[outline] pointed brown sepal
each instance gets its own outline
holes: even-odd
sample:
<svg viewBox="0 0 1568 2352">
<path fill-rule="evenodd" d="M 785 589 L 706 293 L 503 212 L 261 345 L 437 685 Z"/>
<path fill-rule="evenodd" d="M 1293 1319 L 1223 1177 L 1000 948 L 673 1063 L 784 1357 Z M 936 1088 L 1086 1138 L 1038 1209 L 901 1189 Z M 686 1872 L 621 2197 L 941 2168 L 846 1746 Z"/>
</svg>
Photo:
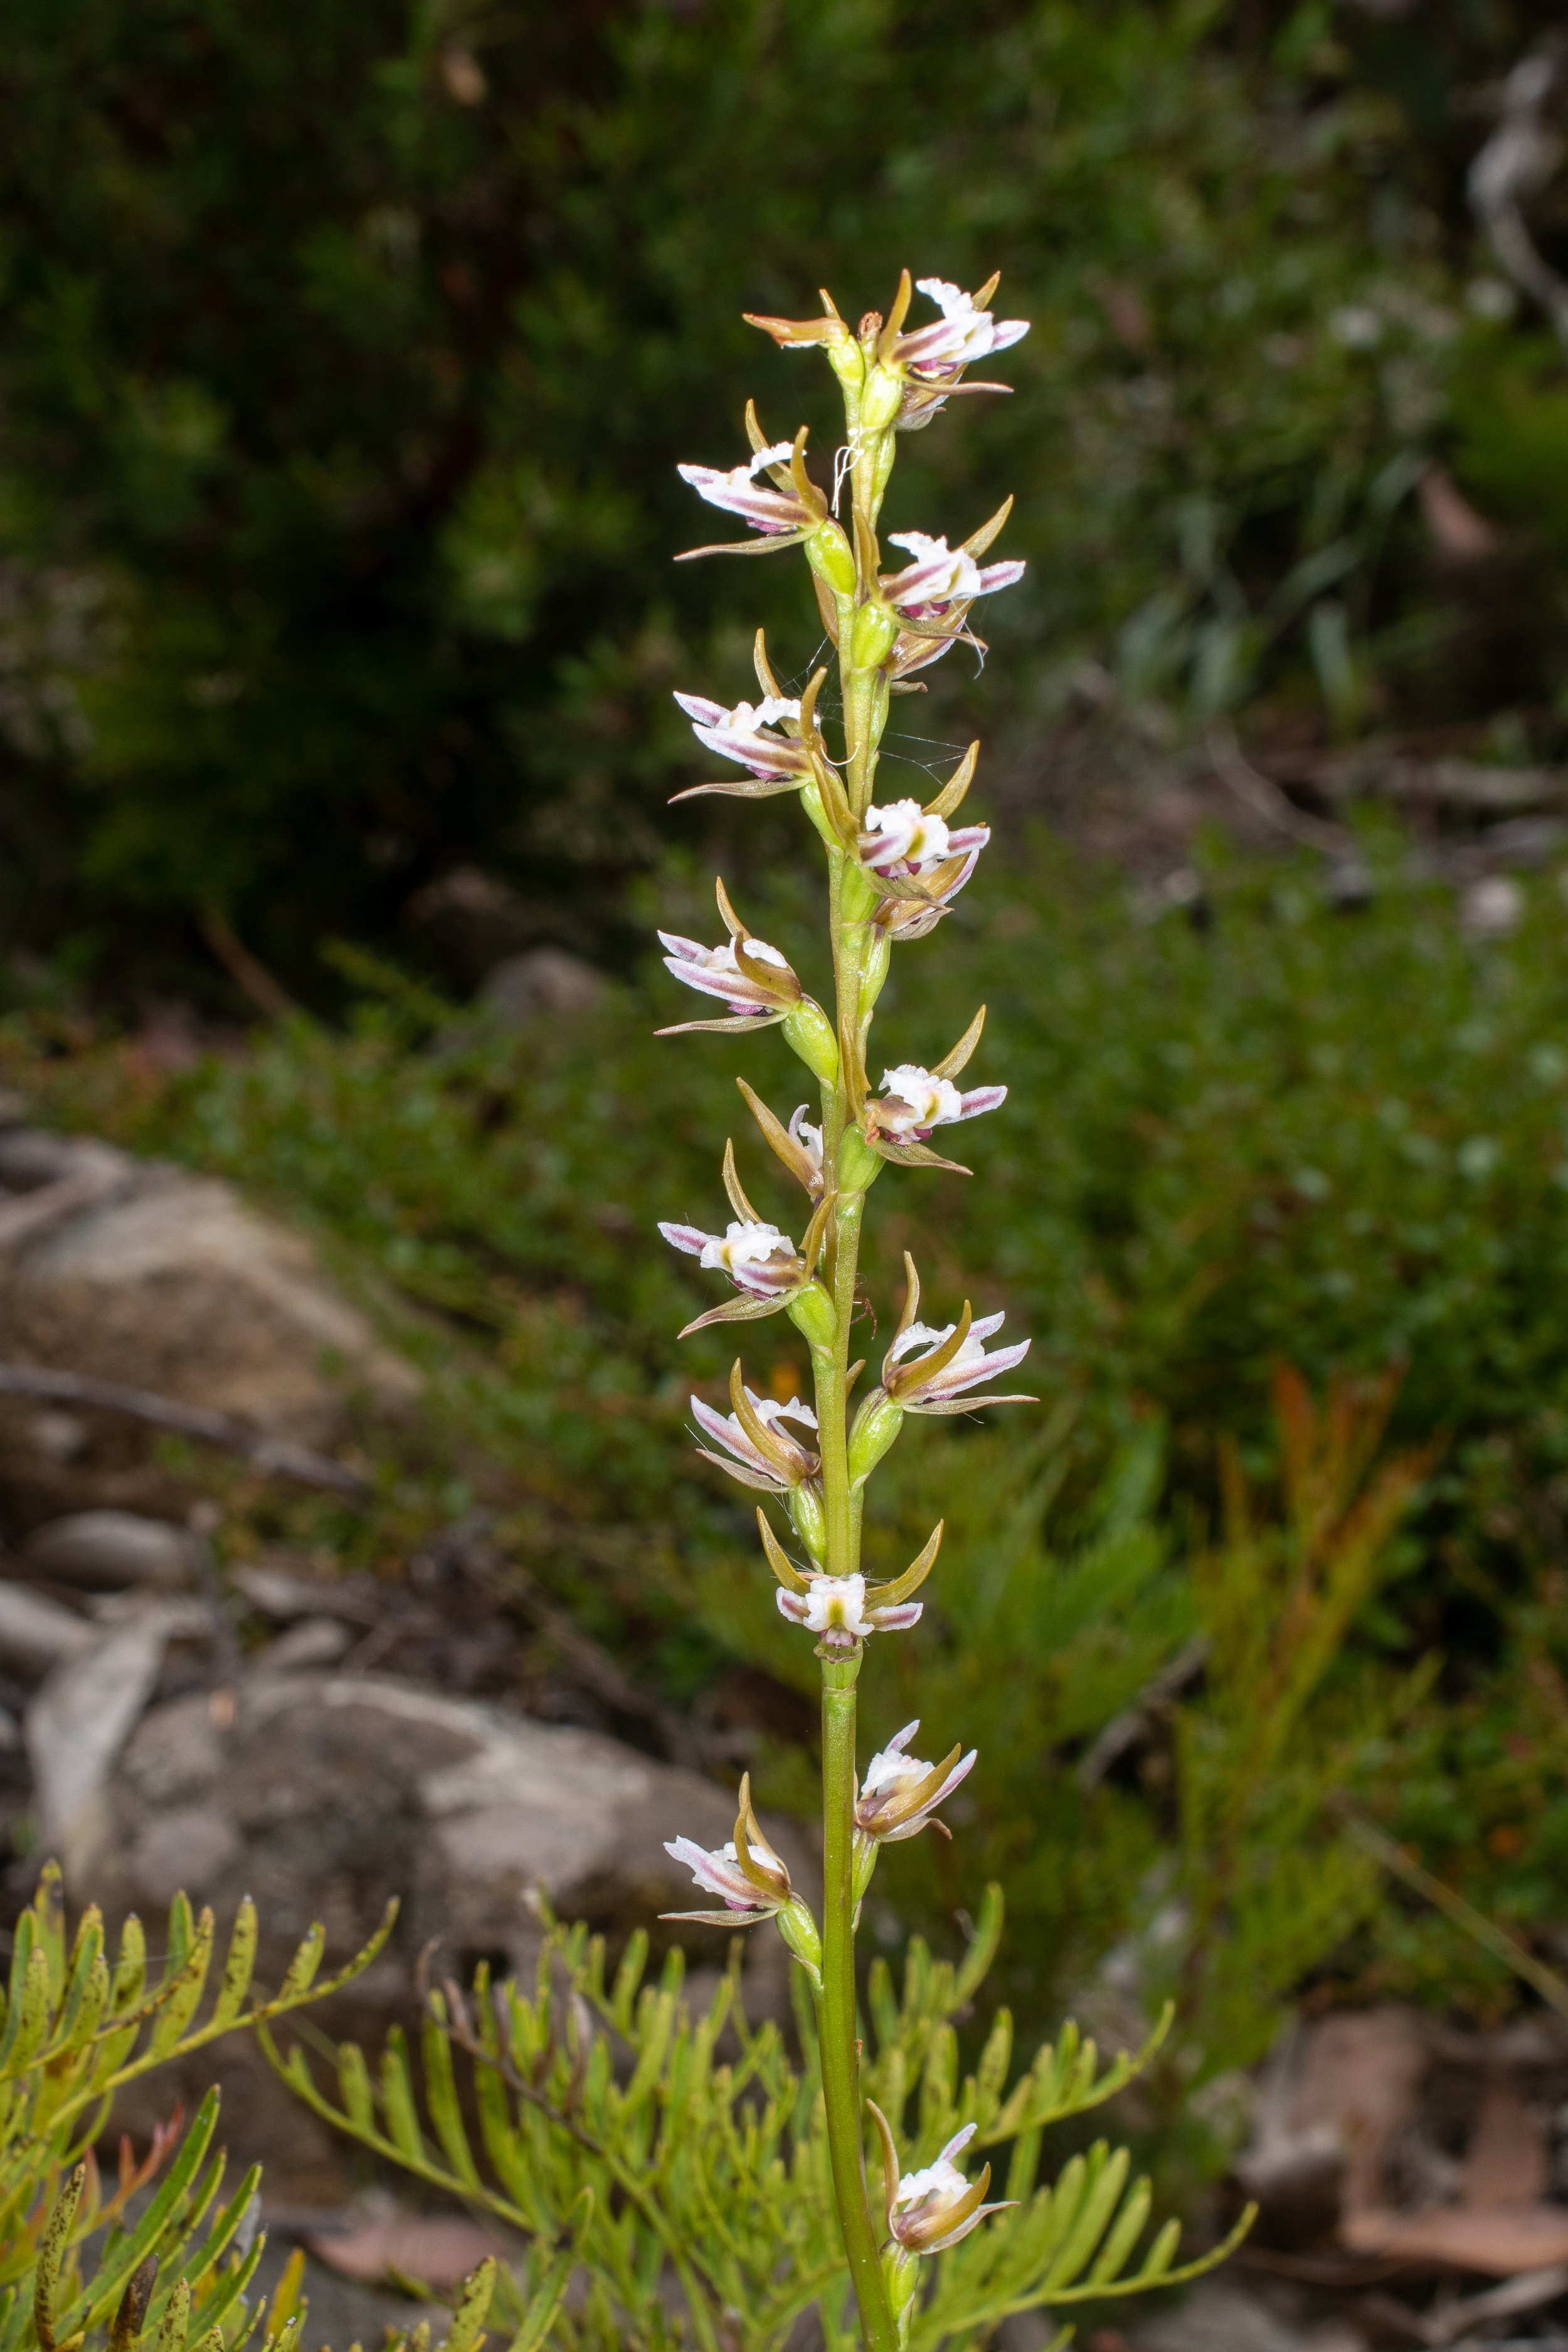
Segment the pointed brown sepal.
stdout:
<svg viewBox="0 0 1568 2352">
<path fill-rule="evenodd" d="M 789 1132 L 742 1076 L 735 1081 L 770 1148 L 815 1202 L 819 1197 L 825 1180 L 805 1148 Z"/>
<path fill-rule="evenodd" d="M 683 1327 L 678 1337 L 682 1339 L 702 1329 L 721 1323 L 759 1320 L 783 1310 L 790 1305 L 795 1294 L 791 1292 L 772 1298 L 763 1298 L 752 1294 L 742 1295 L 707 1311 Z"/>
<path fill-rule="evenodd" d="M 957 1076 L 967 1065 L 981 1038 L 986 1015 L 986 1007 L 982 1005 L 960 1039 L 942 1060 L 933 1066 L 932 1076 L 951 1079 Z"/>
<path fill-rule="evenodd" d="M 1009 495 L 992 517 L 963 543 L 963 550 L 977 557 L 986 551 L 1004 528 L 1012 511 L 1015 502 L 1014 497 Z"/>
<path fill-rule="evenodd" d="M 805 1595 L 810 1590 L 810 1580 L 802 1575 L 789 1559 L 773 1532 L 762 1507 L 758 1507 L 757 1518 L 765 1557 L 775 1578 L 784 1588 L 797 1595 Z"/>
<path fill-rule="evenodd" d="M 732 1410 L 742 1430 L 763 1458 L 775 1465 L 786 1479 L 794 1467 L 794 1448 L 785 1450 L 775 1434 L 754 1411 L 746 1393 L 741 1360 L 737 1359 L 732 1366 L 730 1381 L 730 1394 Z"/>
<path fill-rule="evenodd" d="M 877 345 L 878 359 L 886 362 L 893 357 L 896 345 L 912 301 L 913 285 L 910 272 L 906 267 L 901 272 L 898 290 Z"/>
<path fill-rule="evenodd" d="M 889 1394 L 898 1399 L 900 1385 L 910 1387 L 925 1384 L 931 1377 L 946 1368 L 959 1353 L 968 1335 L 973 1318 L 970 1304 L 966 1299 L 961 1317 L 948 1339 L 919 1361 L 919 1366 L 895 1365 L 886 1382 Z"/>
<path fill-rule="evenodd" d="M 955 1744 L 946 1758 L 933 1766 L 922 1779 L 911 1788 L 899 1792 L 895 1800 L 879 1811 L 878 1817 L 883 1825 L 882 1833 L 912 1819 L 926 1807 L 934 1801 L 944 1782 L 963 1754 L 962 1744 Z M 942 1823 L 932 1822 L 931 1826 L 942 1828 Z"/>
<path fill-rule="evenodd" d="M 749 1773 L 743 1775 L 739 1794 L 739 1806 L 734 1831 L 737 1861 L 742 1873 L 760 1892 L 772 1897 L 790 1889 L 788 1868 L 772 1845 L 758 1823 L 752 1802 Z"/>
<path fill-rule="evenodd" d="M 786 1016 L 782 1011 L 776 1013 L 758 1014 L 739 1014 L 723 1018 L 700 1019 L 662 1027 L 652 1033 L 657 1038 L 703 1032 L 732 1034 L 763 1029 L 776 1024 Z"/>
<path fill-rule="evenodd" d="M 874 593 L 879 574 L 880 556 L 878 538 L 858 505 L 853 519 L 856 558 L 862 580 Z"/>
<path fill-rule="evenodd" d="M 911 1254 L 906 1249 L 903 1254 L 903 1261 L 906 1273 L 906 1290 L 903 1307 L 894 1338 L 895 1343 L 903 1337 L 918 1315 L 921 1295 L 921 1286 L 917 1269 Z"/>
<path fill-rule="evenodd" d="M 781 347 L 836 341 L 846 331 L 845 323 L 836 313 L 816 320 L 797 321 L 763 314 L 742 313 L 743 320 L 766 333 Z"/>
<path fill-rule="evenodd" d="M 763 1219 L 750 1202 L 740 1181 L 731 1139 L 727 1139 L 723 1163 L 722 1179 L 727 1194 L 737 1216 L 744 1223 L 760 1225 L 768 1222 Z"/>
<path fill-rule="evenodd" d="M 816 524 L 825 520 L 829 511 L 827 500 L 806 469 L 805 460 L 805 445 L 809 428 L 804 425 L 797 430 L 785 477 L 795 494 L 813 516 Z M 784 469 L 770 468 L 776 481 Z"/>
<path fill-rule="evenodd" d="M 836 1195 L 826 1193 L 815 1211 L 803 1238 L 801 1255 L 808 1269 L 814 1269 L 824 1244 L 829 1213 Z"/>
<path fill-rule="evenodd" d="M 844 846 L 858 853 L 858 827 L 838 772 L 823 750 L 818 754 L 815 778 L 827 819 Z"/>
<path fill-rule="evenodd" d="M 918 2238 L 913 2242 L 913 2251 L 936 2251 L 952 2242 L 984 2203 L 991 2177 L 991 2166 L 987 2162 L 979 2178 L 942 2216 L 942 2234 L 931 2240 L 928 2248 L 922 2247 Z"/>
<path fill-rule="evenodd" d="M 802 528 L 786 533 L 773 533 L 743 541 L 707 544 L 679 552 L 671 560 L 680 562 L 718 555 L 758 556 L 771 554 L 801 543 L 810 535 L 809 529 Z"/>
<path fill-rule="evenodd" d="M 972 1176 L 973 1170 L 936 1153 L 920 1142 L 896 1143 L 880 1137 L 867 1137 L 869 1148 L 883 1159 L 894 1164 L 913 1167 L 928 1167 Z"/>
<path fill-rule="evenodd" d="M 670 797 L 668 804 L 672 805 L 700 796 L 719 795 L 757 800 L 801 790 L 802 779 L 798 777 L 774 778 L 749 778 L 716 781 L 684 789 Z"/>
<path fill-rule="evenodd" d="M 1022 1402 L 1039 1403 L 1038 1396 L 1009 1393 L 996 1394 L 982 1393 L 966 1395 L 906 1407 L 922 1416 L 956 1416 L 975 1412 L 992 1405 L 1004 1405 Z"/>
<path fill-rule="evenodd" d="M 813 674 L 802 694 L 798 726 L 801 739 L 816 749 L 822 748 L 822 740 L 816 720 L 816 707 L 823 686 L 827 677 L 827 669 L 825 666 Z"/>
<path fill-rule="evenodd" d="M 909 1599 L 929 1576 L 938 1556 L 943 1536 L 945 1521 L 940 1521 L 918 1557 L 900 1577 L 868 1592 L 868 1601 L 879 1607 L 897 1605 Z"/>
<path fill-rule="evenodd" d="M 875 2101 L 868 2098 L 865 2101 L 876 2124 L 883 2152 L 885 2209 L 888 2224 L 890 2230 L 894 2205 L 901 2176 L 899 2158 L 890 2127 L 885 2116 Z"/>
<path fill-rule="evenodd" d="M 764 629 L 758 627 L 753 643 L 753 667 L 764 696 L 778 699 L 785 699 L 780 684 L 773 672 L 766 651 Z"/>
<path fill-rule="evenodd" d="M 963 759 L 935 798 L 925 806 L 924 814 L 946 818 L 954 814 L 966 795 L 975 772 L 980 746 L 978 740 L 970 745 Z"/>
<path fill-rule="evenodd" d="M 838 612 L 836 599 L 826 582 L 814 570 L 811 576 L 825 635 L 837 651 L 839 636 Z"/>
</svg>

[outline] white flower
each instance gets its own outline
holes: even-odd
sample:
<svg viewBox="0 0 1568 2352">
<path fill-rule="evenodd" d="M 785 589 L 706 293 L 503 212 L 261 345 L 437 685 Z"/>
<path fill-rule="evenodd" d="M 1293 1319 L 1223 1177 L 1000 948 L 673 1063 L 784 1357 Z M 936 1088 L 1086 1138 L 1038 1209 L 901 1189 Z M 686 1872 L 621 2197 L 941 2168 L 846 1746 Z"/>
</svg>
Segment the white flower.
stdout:
<svg viewBox="0 0 1568 2352">
<path fill-rule="evenodd" d="M 719 998 L 740 1014 L 770 1013 L 787 1009 L 800 1001 L 801 988 L 785 957 L 768 942 L 748 936 L 742 944 L 748 962 L 765 965 L 782 975 L 781 983 L 773 987 L 754 974 L 741 971 L 733 937 L 710 950 L 689 939 L 659 931 L 657 935 L 668 952 L 663 961 L 671 974 L 689 986 Z"/>
<path fill-rule="evenodd" d="M 961 1758 L 956 1747 L 942 1765 L 932 1765 L 903 1752 L 919 1727 L 918 1719 L 904 1727 L 868 1765 L 856 1806 L 856 1825 L 864 1835 L 881 1843 L 902 1842 L 919 1833 L 933 1818 L 935 1810 L 965 1777 L 976 1761 L 976 1749 Z"/>
<path fill-rule="evenodd" d="M 973 2137 L 977 2126 L 972 2121 L 951 2138 L 931 2165 L 900 2178 L 895 2147 L 885 2118 L 874 2105 L 872 2110 L 882 2139 L 887 2183 L 887 2219 L 891 2236 L 902 2247 L 913 2254 L 937 2253 L 957 2243 L 991 2213 L 1016 2200 L 987 2204 L 983 2202 L 992 2172 L 988 2163 L 976 2184 L 969 2184 L 952 2160 Z"/>
<path fill-rule="evenodd" d="M 797 698 L 765 696 L 758 704 L 742 702 L 729 709 L 707 698 L 677 692 L 674 698 L 691 719 L 695 735 L 708 748 L 746 768 L 758 777 L 782 778 L 810 774 L 810 756 L 798 739 L 772 731 L 783 721 L 799 721 L 801 704 Z"/>
<path fill-rule="evenodd" d="M 782 1889 L 776 1895 L 763 1892 L 741 1868 L 735 1841 L 729 1841 L 721 1849 L 704 1850 L 689 1838 L 679 1837 L 665 1843 L 665 1851 L 691 1871 L 694 1882 L 702 1891 L 721 1896 L 729 1913 L 743 1915 L 732 1923 L 746 1926 L 771 1916 L 789 1899 L 790 1888 L 787 1872 L 784 1874 Z M 688 1913 L 674 1916 L 690 1918 L 714 1916 Z M 714 1924 L 725 1924 L 725 1915 L 718 1915 Z"/>
<path fill-rule="evenodd" d="M 936 923 L 973 875 L 979 855 L 990 839 L 990 828 L 984 825 L 954 827 L 911 798 L 866 810 L 858 847 L 863 870 L 884 883 L 915 882 L 921 895 L 891 889 L 878 912 L 878 921 L 906 940 L 924 936 Z"/>
<path fill-rule="evenodd" d="M 909 551 L 915 560 L 900 573 L 883 576 L 880 584 L 886 602 L 907 619 L 940 618 L 954 602 L 967 604 L 982 595 L 994 593 L 1021 578 L 1026 567 L 1023 561 L 1006 561 L 981 566 L 966 549 L 951 550 L 944 537 L 934 538 L 917 531 L 891 535 L 889 543 Z"/>
<path fill-rule="evenodd" d="M 996 320 L 989 310 L 978 306 L 975 297 L 947 281 L 930 277 L 917 281 L 918 289 L 928 296 L 942 312 L 942 320 L 900 337 L 899 357 L 918 374 L 939 378 L 949 370 L 958 369 L 1017 343 L 1029 331 L 1029 321 Z"/>
<path fill-rule="evenodd" d="M 795 531 L 812 520 L 797 496 L 761 486 L 755 478 L 773 467 L 789 466 L 794 446 L 786 441 L 758 452 L 749 463 L 726 470 L 694 464 L 680 464 L 677 471 L 708 503 L 742 516 L 761 532 L 770 535 Z"/>
<path fill-rule="evenodd" d="M 867 1106 L 868 1127 L 894 1140 L 923 1140 L 934 1128 L 976 1117 L 999 1106 L 1008 1092 L 1005 1087 L 974 1089 L 963 1093 L 952 1081 L 914 1065 L 901 1065 L 883 1072 L 884 1097 Z"/>
<path fill-rule="evenodd" d="M 1029 1350 L 1028 1339 L 987 1355 L 984 1342 L 1002 1327 L 1005 1316 L 1000 1311 L 972 1323 L 958 1348 L 927 1373 L 925 1367 L 953 1338 L 958 1328 L 954 1323 L 937 1328 L 918 1321 L 912 1322 L 895 1338 L 883 1360 L 883 1384 L 904 1410 L 918 1412 L 946 1410 L 944 1402 L 1018 1365 Z M 974 1400 L 976 1404 L 1034 1400 L 1008 1397 Z M 925 1352 L 906 1365 L 903 1360 L 919 1349 Z"/>
<path fill-rule="evenodd" d="M 762 1426 L 769 1442 L 765 1448 L 748 1433 L 736 1412 L 724 1416 L 694 1394 L 691 1399 L 692 1413 L 705 1434 L 725 1451 L 721 1454 L 699 1447 L 700 1454 L 742 1483 L 770 1492 L 786 1494 L 818 1472 L 820 1460 L 779 1424 L 788 1419 L 815 1433 L 818 1425 L 814 1412 L 796 1398 L 785 1403 L 757 1396 L 747 1387 L 742 1391 L 751 1414 Z"/>
<path fill-rule="evenodd" d="M 677 1249 L 698 1257 L 702 1266 L 725 1271 L 738 1286 L 761 1297 L 778 1297 L 799 1287 L 805 1278 L 805 1268 L 789 1237 L 769 1223 L 731 1220 L 721 1237 L 693 1227 L 661 1222 L 658 1230 Z"/>
<path fill-rule="evenodd" d="M 802 1104 L 793 1112 L 788 1124 L 788 1135 L 802 1150 L 813 1171 L 819 1189 L 823 1165 L 823 1130 L 820 1124 L 813 1124 L 805 1117 L 808 1106 Z"/>
<path fill-rule="evenodd" d="M 863 831 L 876 838 L 875 846 L 866 854 L 865 862 L 879 869 L 894 863 L 911 868 L 949 856 L 952 832 L 942 815 L 927 814 L 918 800 L 910 797 L 883 806 L 872 805 L 866 810 Z"/>
<path fill-rule="evenodd" d="M 781 1614 L 822 1636 L 824 1648 L 846 1650 L 875 1631 L 901 1629 L 919 1622 L 923 1603 L 910 1602 L 883 1607 L 868 1601 L 865 1577 L 858 1573 L 844 1578 L 815 1576 L 803 1594 L 780 1587 L 775 1596 Z"/>
</svg>

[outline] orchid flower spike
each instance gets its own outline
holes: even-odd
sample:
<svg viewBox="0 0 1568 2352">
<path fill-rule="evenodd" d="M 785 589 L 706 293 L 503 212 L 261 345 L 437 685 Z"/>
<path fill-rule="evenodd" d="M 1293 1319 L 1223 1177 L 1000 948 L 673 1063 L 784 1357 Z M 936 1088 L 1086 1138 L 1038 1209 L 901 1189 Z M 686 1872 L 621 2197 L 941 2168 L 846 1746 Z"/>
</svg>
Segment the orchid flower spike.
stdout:
<svg viewBox="0 0 1568 2352">
<path fill-rule="evenodd" d="M 947 1835 L 945 1825 L 934 1818 L 935 1811 L 967 1775 L 976 1761 L 977 1749 L 962 1756 L 956 1745 L 941 1764 L 933 1765 L 908 1755 L 907 1748 L 919 1728 L 918 1718 L 902 1728 L 868 1763 L 855 1807 L 856 1827 L 866 1838 L 885 1844 L 912 1838 L 929 1825 Z"/>
<path fill-rule="evenodd" d="M 890 2130 L 876 2104 L 868 2102 L 879 2126 L 884 2151 L 888 2230 L 896 2244 L 910 2254 L 932 2254 L 944 2252 L 963 2240 L 990 2214 L 1008 2208 L 1017 2200 L 984 2201 L 992 2169 L 987 2163 L 976 2183 L 968 2183 L 953 2160 L 974 2136 L 977 2126 L 972 2121 L 952 2137 L 931 2166 L 902 2176 Z"/>
<path fill-rule="evenodd" d="M 1006 1097 L 1006 1087 L 984 1087 L 962 1093 L 950 1078 L 938 1076 L 920 1066 L 906 1063 L 883 1071 L 883 1097 L 868 1102 L 865 1114 L 867 1136 L 879 1136 L 897 1143 L 923 1142 L 935 1128 L 972 1118 L 997 1108 Z"/>
</svg>

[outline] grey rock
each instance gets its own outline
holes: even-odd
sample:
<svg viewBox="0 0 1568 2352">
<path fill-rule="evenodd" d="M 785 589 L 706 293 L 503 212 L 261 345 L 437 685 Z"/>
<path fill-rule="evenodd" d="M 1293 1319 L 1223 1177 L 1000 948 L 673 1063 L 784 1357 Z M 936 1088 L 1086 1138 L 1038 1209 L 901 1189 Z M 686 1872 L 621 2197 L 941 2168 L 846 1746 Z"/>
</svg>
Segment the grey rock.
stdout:
<svg viewBox="0 0 1568 2352">
<path fill-rule="evenodd" d="M 392 1942 L 368 1974 L 316 2016 L 323 2031 L 378 2046 L 390 2024 L 416 2017 L 415 1971 L 421 1950 L 435 1942 L 434 1972 L 467 1976 L 480 1957 L 503 1969 L 531 1970 L 541 1942 L 530 1891 L 539 1887 L 557 1910 L 619 1937 L 638 1925 L 663 1937 L 689 1932 L 695 1958 L 722 1958 L 722 1933 L 659 1927 L 657 1916 L 701 1900 L 662 1844 L 679 1832 L 718 1845 L 732 1832 L 734 1797 L 706 1780 L 590 1732 L 535 1722 L 506 1708 L 458 1701 L 386 1676 L 270 1670 L 268 1653 L 237 1691 L 190 1696 L 150 1709 L 130 1738 L 104 1790 L 95 1839 L 77 1851 L 75 1885 L 116 1918 L 133 1909 L 156 1916 L 174 1884 L 217 1912 L 221 1933 L 245 1893 L 255 1895 L 263 1933 L 258 1976 L 272 1982 L 314 1918 L 326 1925 L 329 1965 L 345 1959 L 369 1937 L 392 1895 L 404 1905 Z M 256 2055 L 226 2043 L 161 2095 L 195 2095 L 215 2076 L 231 2084 L 225 2134 L 236 2158 L 268 2159 L 272 2196 L 331 2201 L 330 2168 L 342 2160 L 304 2132 L 297 2109 L 272 2097 Z M 748 2005 L 760 2015 L 787 2004 L 787 1963 L 776 1936 L 748 1939 Z M 808 1874 L 811 1856 L 787 1825 L 768 1824 L 792 1868 Z"/>
<path fill-rule="evenodd" d="M 367 1318 L 337 1291 L 305 1238 L 250 1207 L 231 1186 L 87 1142 L 26 1129 L 0 1129 L 0 1326 L 10 1360 L 127 1385 L 226 1413 L 264 1433 L 321 1448 L 342 1435 L 351 1397 L 388 1413 L 406 1412 L 422 1391 L 417 1372 L 379 1341 Z M 33 1518 L 77 1503 L 166 1510 L 180 1491 L 157 1461 L 157 1439 L 145 1429 L 91 1416 L 90 1444 L 60 1450 L 45 1418 L 19 1401 L 0 1410 L 0 1475 Z"/>
<path fill-rule="evenodd" d="M 233 1570 L 230 1580 L 247 1601 L 262 1615 L 285 1623 L 305 1616 L 331 1616 L 352 1624 L 372 1625 L 381 1621 L 382 1606 L 363 1579 L 328 1579 L 303 1576 L 290 1570 L 258 1561 L 241 1564 Z"/>
<path fill-rule="evenodd" d="M 91 1648 L 95 1638 L 92 1627 L 60 1604 L 13 1582 L 0 1580 L 0 1664 L 24 1681 L 33 1681 L 64 1660 Z"/>
<path fill-rule="evenodd" d="M 274 1673 L 336 1664 L 351 1645 L 354 1635 L 339 1619 L 318 1614 L 297 1619 L 285 1633 L 267 1647 L 261 1662 L 266 1672 Z"/>
<path fill-rule="evenodd" d="M 99 1509 L 71 1514 L 34 1529 L 24 1545 L 24 1555 L 38 1575 L 51 1581 L 98 1592 L 135 1586 L 180 1584 L 189 1577 L 196 1561 L 191 1535 L 171 1522 L 121 1510 Z"/>
<path fill-rule="evenodd" d="M 52 1669 L 26 1712 L 26 1736 L 42 1846 L 58 1858 L 79 1899 L 106 1832 L 109 1776 L 157 1680 L 170 1633 L 187 1622 L 184 1611 L 151 1603 L 102 1634 L 89 1632 L 89 1644 Z"/>
</svg>

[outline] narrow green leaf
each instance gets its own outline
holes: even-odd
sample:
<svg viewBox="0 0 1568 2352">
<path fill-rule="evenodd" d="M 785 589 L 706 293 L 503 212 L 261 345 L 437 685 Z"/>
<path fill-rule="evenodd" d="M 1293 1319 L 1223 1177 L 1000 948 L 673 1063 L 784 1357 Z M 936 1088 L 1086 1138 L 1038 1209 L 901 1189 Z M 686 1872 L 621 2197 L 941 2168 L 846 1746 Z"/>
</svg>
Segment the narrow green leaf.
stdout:
<svg viewBox="0 0 1568 2352">
<path fill-rule="evenodd" d="M 226 2026 L 240 2015 L 254 1969 L 258 1940 L 258 1920 L 254 1902 L 247 1895 L 239 1906 L 232 1931 L 220 1989 L 212 2021 L 215 2025 Z"/>
</svg>

